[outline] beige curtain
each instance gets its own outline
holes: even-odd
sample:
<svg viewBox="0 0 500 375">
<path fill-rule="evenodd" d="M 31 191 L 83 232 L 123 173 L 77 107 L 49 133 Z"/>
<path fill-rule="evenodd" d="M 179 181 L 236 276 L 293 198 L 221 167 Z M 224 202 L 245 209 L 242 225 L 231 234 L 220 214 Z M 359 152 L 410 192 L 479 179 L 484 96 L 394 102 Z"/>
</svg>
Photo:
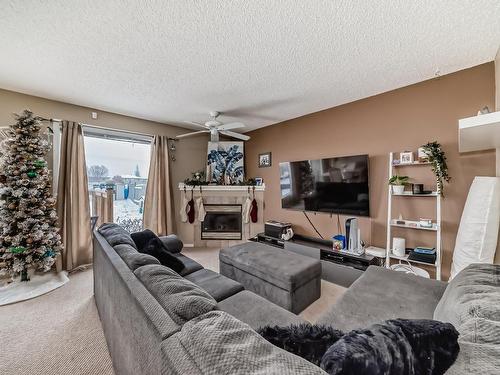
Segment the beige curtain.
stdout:
<svg viewBox="0 0 500 375">
<path fill-rule="evenodd" d="M 64 248 L 57 264 L 58 271 L 62 269 L 69 271 L 79 266 L 92 263 L 92 237 L 90 227 L 90 214 L 87 173 L 85 158 L 83 130 L 81 124 L 73 122 L 63 121 L 62 128 L 60 151 L 60 161 L 57 196 L 57 209 Z"/>
<path fill-rule="evenodd" d="M 154 136 L 151 147 L 151 155 L 148 179 L 145 197 L 143 219 L 145 228 L 149 229 L 159 235 L 171 234 L 173 231 L 173 215 L 171 194 L 168 147 L 168 137 L 164 136 Z"/>
</svg>

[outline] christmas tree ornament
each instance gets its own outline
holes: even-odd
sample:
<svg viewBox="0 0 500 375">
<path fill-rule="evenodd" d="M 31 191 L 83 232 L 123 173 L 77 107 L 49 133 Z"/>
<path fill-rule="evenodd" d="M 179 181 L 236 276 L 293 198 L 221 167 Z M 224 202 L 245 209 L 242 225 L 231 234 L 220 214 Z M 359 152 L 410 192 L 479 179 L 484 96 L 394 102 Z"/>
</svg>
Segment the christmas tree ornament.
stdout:
<svg viewBox="0 0 500 375">
<path fill-rule="evenodd" d="M 61 239 L 57 225 L 57 215 L 55 209 L 55 200 L 52 196 L 52 188 L 45 158 L 50 146 L 40 135 L 41 125 L 40 118 L 35 116 L 27 109 L 21 115 L 16 115 L 16 123 L 10 126 L 8 137 L 1 143 L 0 158 L 0 234 L 0 273 L 13 275 L 20 274 L 22 281 L 29 281 L 28 269 L 34 269 L 49 272 L 62 248 Z"/>
<path fill-rule="evenodd" d="M 33 163 L 36 168 L 42 168 L 46 166 L 46 165 L 45 161 L 39 160 L 37 160 Z"/>
<path fill-rule="evenodd" d="M 16 254 L 22 253 L 27 250 L 26 249 L 26 248 L 22 246 L 14 246 L 16 247 L 11 247 L 10 250 L 11 253 Z"/>
</svg>

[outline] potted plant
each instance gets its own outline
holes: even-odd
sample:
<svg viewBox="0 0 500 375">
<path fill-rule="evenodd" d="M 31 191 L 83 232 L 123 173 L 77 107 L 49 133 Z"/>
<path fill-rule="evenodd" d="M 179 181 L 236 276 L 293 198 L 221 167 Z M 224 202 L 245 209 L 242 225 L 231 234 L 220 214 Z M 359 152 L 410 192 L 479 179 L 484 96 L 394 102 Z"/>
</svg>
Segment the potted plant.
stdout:
<svg viewBox="0 0 500 375">
<path fill-rule="evenodd" d="M 389 185 L 391 185 L 393 195 L 394 194 L 403 194 L 405 186 L 408 184 L 409 177 L 408 176 L 404 176 L 394 175 L 389 180 Z"/>
<path fill-rule="evenodd" d="M 440 144 L 435 141 L 422 146 L 424 153 L 428 156 L 428 160 L 431 164 L 432 170 L 436 176 L 437 190 L 443 197 L 443 181 L 449 182 L 451 178 L 448 174 L 448 169 L 446 161 L 446 157 L 444 151 L 442 151 Z"/>
</svg>

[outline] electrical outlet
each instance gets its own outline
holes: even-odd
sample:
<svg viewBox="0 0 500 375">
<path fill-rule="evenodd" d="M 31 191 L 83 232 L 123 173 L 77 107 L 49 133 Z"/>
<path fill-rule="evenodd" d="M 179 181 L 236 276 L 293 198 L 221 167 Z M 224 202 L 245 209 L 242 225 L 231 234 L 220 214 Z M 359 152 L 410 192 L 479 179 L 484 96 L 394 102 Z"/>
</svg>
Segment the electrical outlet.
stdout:
<svg viewBox="0 0 500 375">
<path fill-rule="evenodd" d="M 91 112 L 91 118 L 93 119 L 97 119 L 98 117 L 98 116 L 97 112 Z"/>
</svg>

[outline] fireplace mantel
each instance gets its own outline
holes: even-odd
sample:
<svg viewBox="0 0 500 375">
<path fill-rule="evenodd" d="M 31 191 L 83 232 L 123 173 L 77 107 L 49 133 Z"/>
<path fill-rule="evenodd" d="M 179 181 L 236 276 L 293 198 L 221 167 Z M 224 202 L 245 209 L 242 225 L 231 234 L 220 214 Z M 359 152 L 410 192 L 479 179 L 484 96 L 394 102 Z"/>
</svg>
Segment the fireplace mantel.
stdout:
<svg viewBox="0 0 500 375">
<path fill-rule="evenodd" d="M 198 186 L 186 185 L 183 183 L 179 183 L 178 187 L 182 192 L 185 188 L 188 191 L 194 190 L 195 192 L 200 190 L 200 188 L 203 192 L 212 191 L 233 191 L 246 192 L 250 189 L 252 191 L 255 187 L 255 191 L 265 191 L 265 184 L 260 186 L 242 185 L 204 185 Z"/>
</svg>

